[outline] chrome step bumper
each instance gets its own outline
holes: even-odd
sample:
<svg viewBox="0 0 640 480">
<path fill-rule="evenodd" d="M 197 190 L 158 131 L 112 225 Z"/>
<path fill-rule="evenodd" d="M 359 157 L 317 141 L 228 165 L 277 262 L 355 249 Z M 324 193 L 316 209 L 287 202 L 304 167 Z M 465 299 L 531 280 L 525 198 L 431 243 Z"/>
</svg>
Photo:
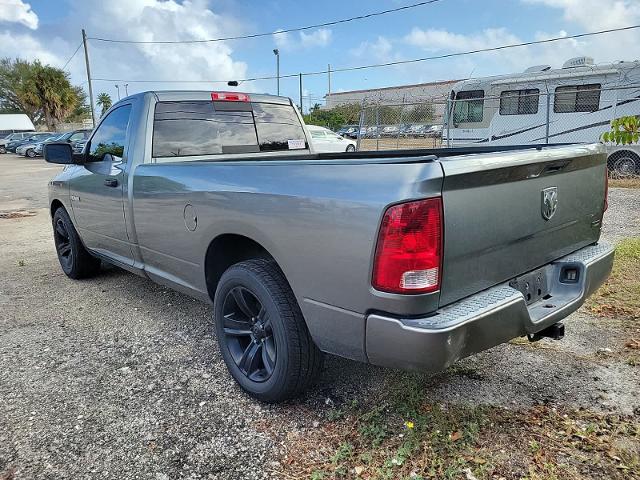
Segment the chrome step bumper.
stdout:
<svg viewBox="0 0 640 480">
<path fill-rule="evenodd" d="M 549 264 L 544 267 L 549 293 L 547 297 L 529 305 L 520 291 L 504 283 L 451 304 L 424 318 L 395 318 L 377 314 L 368 315 L 366 325 L 366 354 L 370 363 L 388 367 L 436 371 L 444 369 L 459 359 L 487 349 L 517 337 L 538 332 L 566 317 L 580 307 L 584 302 L 608 277 L 613 263 L 614 249 L 611 245 L 601 243 L 586 247 Z M 576 281 L 568 282 L 561 277 L 567 269 L 573 269 L 578 272 Z"/>
</svg>

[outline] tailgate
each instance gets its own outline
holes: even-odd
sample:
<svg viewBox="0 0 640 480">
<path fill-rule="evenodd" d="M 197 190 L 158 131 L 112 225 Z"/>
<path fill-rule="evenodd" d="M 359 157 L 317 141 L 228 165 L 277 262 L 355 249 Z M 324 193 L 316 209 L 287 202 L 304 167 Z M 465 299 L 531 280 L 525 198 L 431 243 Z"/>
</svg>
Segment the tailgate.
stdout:
<svg viewBox="0 0 640 480">
<path fill-rule="evenodd" d="M 443 191 L 444 219 L 444 252 L 440 304 L 442 306 L 497 284 L 514 278 L 597 241 L 599 237 L 605 196 L 606 155 L 603 145 L 576 145 L 495 153 L 475 154 L 441 159 L 444 175 Z M 557 203 L 553 210 L 554 196 Z"/>
</svg>

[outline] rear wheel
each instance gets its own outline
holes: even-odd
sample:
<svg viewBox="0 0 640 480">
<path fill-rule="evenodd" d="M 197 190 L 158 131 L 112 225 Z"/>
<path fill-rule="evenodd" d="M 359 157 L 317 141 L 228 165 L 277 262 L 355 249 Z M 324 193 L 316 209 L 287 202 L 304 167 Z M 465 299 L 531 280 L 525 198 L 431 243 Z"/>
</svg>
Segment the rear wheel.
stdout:
<svg viewBox="0 0 640 480">
<path fill-rule="evenodd" d="M 355 146 L 351 144 L 346 147 L 346 152 L 354 152 L 355 150 Z"/>
<path fill-rule="evenodd" d="M 34 158 L 36 155 L 35 151 L 32 149 L 30 149 L 26 151 L 25 155 L 30 158 Z"/>
<path fill-rule="evenodd" d="M 625 178 L 634 176 L 640 174 L 640 157 L 632 151 L 618 151 L 610 155 L 608 161 L 608 166 L 611 176 L 618 178 Z"/>
<path fill-rule="evenodd" d="M 4 145 L 0 145 L 0 154 L 4 154 L 7 153 L 6 147 Z"/>
<path fill-rule="evenodd" d="M 55 211 L 52 222 L 53 223 L 54 241 L 59 261 L 63 271 L 69 277 L 75 279 L 85 278 L 96 275 L 99 272 L 101 261 L 90 254 L 83 245 L 74 227 L 68 214 L 64 208 L 60 207 Z"/>
<path fill-rule="evenodd" d="M 297 396 L 310 386 L 319 373 L 322 365 L 322 354 L 312 340 L 297 302 L 283 274 L 274 261 L 255 259 L 233 265 L 222 275 L 215 293 L 214 308 L 216 331 L 221 353 L 229 371 L 238 384 L 248 393 L 259 400 L 272 403 L 281 401 Z"/>
</svg>

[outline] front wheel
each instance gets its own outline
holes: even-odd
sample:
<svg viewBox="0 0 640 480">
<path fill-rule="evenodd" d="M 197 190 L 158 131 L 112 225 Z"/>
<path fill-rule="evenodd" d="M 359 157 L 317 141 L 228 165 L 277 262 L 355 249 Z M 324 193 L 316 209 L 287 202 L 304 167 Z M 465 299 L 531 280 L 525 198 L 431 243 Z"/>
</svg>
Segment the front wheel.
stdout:
<svg viewBox="0 0 640 480">
<path fill-rule="evenodd" d="M 28 149 L 30 150 L 27 150 L 25 155 L 30 158 L 34 158 L 36 155 L 35 151 L 32 149 Z"/>
<path fill-rule="evenodd" d="M 297 396 L 310 386 L 321 370 L 322 354 L 312 340 L 295 297 L 282 272 L 273 260 L 255 259 L 233 265 L 222 275 L 215 293 L 214 309 L 216 332 L 221 353 L 229 371 L 238 384 L 250 395 L 264 402 L 275 403 Z"/>
<path fill-rule="evenodd" d="M 63 271 L 69 277 L 73 279 L 78 279 L 85 278 L 96 275 L 99 271 L 101 262 L 87 251 L 82 243 L 78 234 L 68 214 L 64 208 L 60 207 L 54 212 L 52 223 L 53 223 L 54 241 L 59 261 Z"/>
<path fill-rule="evenodd" d="M 351 144 L 346 147 L 346 152 L 355 152 L 356 149 L 354 145 Z"/>
<path fill-rule="evenodd" d="M 7 152 L 6 147 L 4 145 L 0 145 L 0 154 L 6 154 Z"/>
</svg>

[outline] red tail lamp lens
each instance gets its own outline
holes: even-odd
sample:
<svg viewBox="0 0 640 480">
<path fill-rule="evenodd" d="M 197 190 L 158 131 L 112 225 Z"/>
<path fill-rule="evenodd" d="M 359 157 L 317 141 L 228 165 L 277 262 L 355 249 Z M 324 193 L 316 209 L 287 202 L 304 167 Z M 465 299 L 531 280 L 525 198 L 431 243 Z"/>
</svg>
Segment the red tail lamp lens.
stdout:
<svg viewBox="0 0 640 480">
<path fill-rule="evenodd" d="M 440 289 L 442 250 L 442 200 L 438 197 L 396 205 L 388 208 L 383 218 L 376 249 L 372 283 L 374 288 L 385 292 L 407 294 L 434 292 Z"/>
</svg>

